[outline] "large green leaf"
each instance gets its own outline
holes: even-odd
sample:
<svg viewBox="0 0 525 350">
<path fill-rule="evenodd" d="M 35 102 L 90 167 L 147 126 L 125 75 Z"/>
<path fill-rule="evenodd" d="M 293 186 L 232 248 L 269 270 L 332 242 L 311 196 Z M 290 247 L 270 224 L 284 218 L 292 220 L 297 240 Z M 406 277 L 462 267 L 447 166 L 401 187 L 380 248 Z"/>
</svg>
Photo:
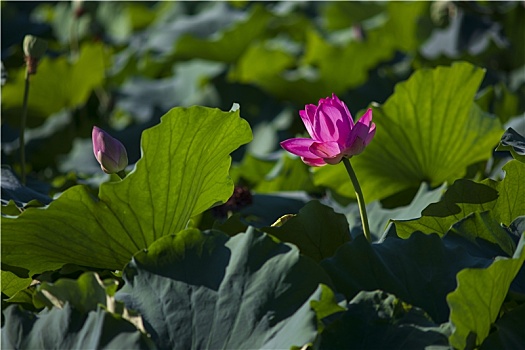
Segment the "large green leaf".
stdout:
<svg viewBox="0 0 525 350">
<path fill-rule="evenodd" d="M 338 249 L 334 257 L 323 260 L 321 265 L 331 278 L 335 285 L 336 291 L 344 294 L 347 300 L 351 300 L 361 291 L 372 291 L 378 289 L 395 295 L 404 301 L 425 310 L 432 318 L 437 323 L 448 321 L 449 311 L 446 301 L 446 295 L 456 288 L 455 275 L 465 267 L 485 267 L 492 261 L 492 257 L 477 257 L 470 255 L 464 245 L 451 245 L 441 239 L 436 235 L 425 235 L 421 233 L 415 233 L 405 240 L 394 237 L 387 237 L 381 244 L 369 244 L 362 235 Z"/>
<path fill-rule="evenodd" d="M 127 307 L 138 311 L 143 317 L 145 327 L 159 348 L 170 349 L 264 349 L 269 348 L 284 349 L 313 342 L 317 335 L 316 313 L 310 308 L 310 301 L 319 300 L 321 293 L 320 283 L 331 284 L 321 268 L 310 259 L 301 256 L 297 248 L 291 245 L 274 242 L 269 236 L 250 230 L 230 238 L 222 233 L 215 231 L 204 233 L 194 229 L 188 229 L 179 233 L 161 238 L 150 246 L 147 251 L 141 252 L 124 268 L 123 275 L 126 284 L 116 295 L 117 299 L 124 301 Z"/>
<path fill-rule="evenodd" d="M 67 263 L 100 268 L 121 269 L 135 252 L 145 248 L 162 236 L 184 229 L 189 219 L 217 203 L 227 201 L 233 190 L 233 184 L 227 173 L 232 159 L 228 154 L 251 139 L 249 124 L 239 117 L 239 112 L 227 112 L 202 107 L 174 108 L 164 116 L 160 124 L 144 132 L 142 140 L 143 157 L 138 162 L 134 171 L 121 181 L 101 185 L 98 198 L 94 197 L 85 186 L 71 187 L 45 209 L 29 208 L 17 217 L 2 217 L 2 263 L 29 269 L 31 274 L 55 269 Z"/>
<path fill-rule="evenodd" d="M 93 88 L 101 85 L 105 77 L 105 52 L 102 44 L 86 44 L 81 47 L 79 59 L 71 63 L 64 56 L 54 59 L 44 57 L 39 64 L 37 74 L 30 77 L 30 86 L 28 102 L 28 123 L 33 125 L 31 117 L 46 118 L 64 108 L 71 108 L 79 106 L 86 102 Z M 2 111 L 5 116 L 18 120 L 20 116 L 24 90 L 25 67 L 13 73 L 9 83 L 2 87 Z"/>
<path fill-rule="evenodd" d="M 427 346 L 435 345 L 448 346 L 447 331 L 446 327 L 441 328 L 431 320 L 427 314 L 421 309 L 405 303 L 394 295 L 381 291 L 372 291 L 368 292 L 362 291 L 348 303 L 348 309 L 339 320 L 330 325 L 323 331 L 320 345 L 320 349 L 338 349 L 351 348 L 359 343 L 359 349 L 423 349 Z"/>
<path fill-rule="evenodd" d="M 399 220 L 394 220 L 399 237 L 408 237 L 412 232 L 419 231 L 426 233 L 436 233 L 443 235 L 450 229 L 453 224 L 474 212 L 481 212 L 490 210 L 492 218 L 499 223 L 509 226 L 514 219 L 525 214 L 525 186 L 522 181 L 525 176 L 525 164 L 513 159 L 502 168 L 506 174 L 504 179 L 499 182 L 487 179 L 479 183 L 463 179 L 458 180 L 450 187 L 439 202 L 429 205 L 422 213 L 422 218 L 407 221 Z"/>
<path fill-rule="evenodd" d="M 320 261 L 333 255 L 339 246 L 350 240 L 350 235 L 348 223 L 344 214 L 335 213 L 332 208 L 326 206 L 317 201 L 309 201 L 299 212 L 296 216 L 289 218 L 281 227 L 268 227 L 261 229 L 265 232 L 274 235 L 282 241 L 293 243 L 300 249 L 301 253 L 312 258 L 316 261 Z"/>
<path fill-rule="evenodd" d="M 498 257 L 489 267 L 482 269 L 467 268 L 459 272 L 457 276 L 458 285 L 456 290 L 447 296 L 447 301 L 450 307 L 450 320 L 454 327 L 454 331 L 450 338 L 450 343 L 456 348 L 463 349 L 467 347 L 479 346 L 488 335 L 499 314 L 501 306 L 513 280 L 525 261 L 525 235 L 522 236 L 519 246 L 512 259 Z"/>
<path fill-rule="evenodd" d="M 418 70 L 405 82 L 397 84 L 394 93 L 383 105 L 373 107 L 374 121 L 376 125 L 376 136 L 363 153 L 351 160 L 367 201 L 384 198 L 407 189 L 418 188 L 421 182 L 427 182 L 432 186 L 437 186 L 446 181 L 450 182 L 465 175 L 467 166 L 488 159 L 501 134 L 501 128 L 499 120 L 484 113 L 473 102 L 474 96 L 483 77 L 484 71 L 467 63 L 461 62 L 448 67 Z M 350 182 L 343 165 L 321 167 L 314 173 L 314 183 L 334 189 L 339 193 L 349 197 L 355 196 Z"/>
</svg>

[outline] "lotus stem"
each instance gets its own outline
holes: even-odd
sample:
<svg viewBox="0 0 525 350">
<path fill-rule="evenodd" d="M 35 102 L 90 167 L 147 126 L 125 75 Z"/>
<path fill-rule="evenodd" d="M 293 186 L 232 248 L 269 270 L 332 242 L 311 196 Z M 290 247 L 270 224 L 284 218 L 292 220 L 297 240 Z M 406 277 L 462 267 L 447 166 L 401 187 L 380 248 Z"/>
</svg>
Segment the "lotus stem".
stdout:
<svg viewBox="0 0 525 350">
<path fill-rule="evenodd" d="M 116 173 L 121 179 L 124 179 L 126 176 L 126 174 L 124 170 L 122 170 Z"/>
<path fill-rule="evenodd" d="M 356 196 L 362 223 L 363 231 L 365 237 L 370 244 L 372 242 L 371 237 L 368 221 L 366 209 L 366 205 L 364 199 L 362 191 L 355 173 L 352 167 L 348 158 L 344 157 L 343 162 L 351 180 L 355 191 Z"/>
<path fill-rule="evenodd" d="M 25 80 L 25 87 L 23 100 L 21 121 L 20 140 L 21 174 L 22 184 L 25 185 L 26 183 L 26 169 L 25 146 L 25 131 L 26 125 L 28 104 L 28 100 L 30 84 L 30 78 L 29 69 L 26 69 Z"/>
</svg>

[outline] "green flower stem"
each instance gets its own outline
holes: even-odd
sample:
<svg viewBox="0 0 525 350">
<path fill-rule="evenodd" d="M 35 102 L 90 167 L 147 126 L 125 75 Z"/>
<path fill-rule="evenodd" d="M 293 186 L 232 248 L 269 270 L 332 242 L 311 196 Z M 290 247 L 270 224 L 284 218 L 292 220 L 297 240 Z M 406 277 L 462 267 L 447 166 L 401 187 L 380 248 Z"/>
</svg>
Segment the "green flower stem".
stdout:
<svg viewBox="0 0 525 350">
<path fill-rule="evenodd" d="M 71 20 L 70 33 L 70 54 L 72 59 L 75 60 L 78 58 L 79 51 L 78 34 L 78 23 L 77 19 L 74 15 Z"/>
<path fill-rule="evenodd" d="M 116 173 L 121 179 L 124 179 L 126 176 L 126 174 L 124 170 L 122 170 Z"/>
<path fill-rule="evenodd" d="M 352 182 L 356 195 L 363 228 L 364 235 L 368 242 L 371 243 L 371 237 L 366 210 L 366 206 L 362 192 L 362 191 L 355 173 L 352 167 L 348 158 L 343 158 L 343 162 Z"/>
<path fill-rule="evenodd" d="M 26 125 L 28 104 L 28 100 L 30 84 L 30 79 L 29 68 L 27 68 L 25 76 L 25 87 L 23 101 L 21 121 L 20 140 L 20 146 L 21 168 L 21 174 L 22 184 L 25 185 L 26 183 L 26 170 L 25 147 L 25 131 Z"/>
</svg>

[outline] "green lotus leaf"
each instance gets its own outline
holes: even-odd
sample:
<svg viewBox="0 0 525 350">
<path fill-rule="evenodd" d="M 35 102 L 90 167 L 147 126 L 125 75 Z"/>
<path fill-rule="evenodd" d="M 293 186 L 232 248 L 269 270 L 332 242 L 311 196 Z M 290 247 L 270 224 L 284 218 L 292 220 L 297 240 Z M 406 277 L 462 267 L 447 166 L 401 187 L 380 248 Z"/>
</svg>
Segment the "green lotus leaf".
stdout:
<svg viewBox="0 0 525 350">
<path fill-rule="evenodd" d="M 477 268 L 468 268 L 459 272 L 457 276 L 458 285 L 456 289 L 446 297 L 450 308 L 450 320 L 454 327 L 454 331 L 450 337 L 450 344 L 456 348 L 464 349 L 467 345 L 474 346 L 479 346 L 488 335 L 500 312 L 501 307 L 512 282 L 525 261 L 525 236 L 523 234 L 513 258 L 498 257 L 489 267 L 481 269 Z"/>
<path fill-rule="evenodd" d="M 317 335 L 317 314 L 310 307 L 310 302 L 320 299 L 322 288 L 319 283 L 331 285 L 330 280 L 319 266 L 310 259 L 301 256 L 297 248 L 289 244 L 277 243 L 269 236 L 252 230 L 230 237 L 218 231 L 202 232 L 194 228 L 158 239 L 145 251 L 138 253 L 122 272 L 126 284 L 116 295 L 127 307 L 138 311 L 143 316 L 145 328 L 159 348 L 180 349 L 198 348 L 217 349 L 287 349 L 294 345 L 300 346 L 313 342 Z"/>
<path fill-rule="evenodd" d="M 32 278 L 27 278 L 29 277 L 23 278 L 18 276 L 14 273 L 10 271 L 6 271 L 2 270 L 1 273 L 1 278 L 2 284 L 1 288 L 3 293 L 10 297 L 14 295 L 17 292 L 28 287 L 31 284 Z"/>
<path fill-rule="evenodd" d="M 261 229 L 265 232 L 273 235 L 282 241 L 295 244 L 303 254 L 310 257 L 316 261 L 320 261 L 328 257 L 332 256 L 339 247 L 350 240 L 350 235 L 348 223 L 344 214 L 335 213 L 332 208 L 326 206 L 317 201 L 310 201 L 300 210 L 298 214 L 288 219 L 279 227 L 268 227 Z"/>
<path fill-rule="evenodd" d="M 376 124 L 376 135 L 362 154 L 351 159 L 366 200 L 370 202 L 378 199 L 382 199 L 407 189 L 417 189 L 422 181 L 434 186 L 438 186 L 444 182 L 451 182 L 464 176 L 469 165 L 488 159 L 501 134 L 501 126 L 498 119 L 488 115 L 478 108 L 473 101 L 475 94 L 484 75 L 484 70 L 475 67 L 468 63 L 460 62 L 448 67 L 418 70 L 405 82 L 397 84 L 393 95 L 382 106 L 373 106 L 373 119 Z M 347 197 L 356 197 L 343 165 L 320 167 L 314 174 L 314 183 L 328 187 Z"/>
<path fill-rule="evenodd" d="M 334 256 L 324 260 L 320 263 L 331 278 L 335 286 L 337 292 L 342 293 L 349 301 L 361 291 L 373 291 L 377 289 L 390 293 L 412 305 L 421 308 L 437 323 L 448 321 L 449 311 L 445 296 L 456 288 L 455 278 L 457 273 L 466 267 L 487 267 L 494 258 L 491 256 L 477 257 L 470 254 L 466 246 L 458 245 L 452 245 L 435 235 L 427 235 L 420 233 L 414 233 L 407 240 L 396 237 L 387 237 L 383 242 L 376 244 L 369 244 L 362 234 L 339 248 Z"/>
<path fill-rule="evenodd" d="M 5 321 L 1 330 L 2 339 L 1 343 L 3 349 L 38 349 L 42 348 L 83 349 L 156 349 L 149 338 L 144 334 L 137 330 L 133 324 L 117 315 L 104 310 L 102 306 L 98 306 L 97 310 L 86 314 L 75 309 L 67 302 L 62 309 L 56 308 L 45 310 L 37 314 L 24 310 L 18 305 L 11 305 L 3 311 Z"/>
<path fill-rule="evenodd" d="M 500 349 L 509 349 L 518 348 L 523 344 L 525 344 L 525 335 L 522 330 L 525 329 L 525 304 L 521 304 L 512 310 L 504 313 L 502 317 L 497 320 L 494 325 L 495 331 L 493 332 L 485 339 L 480 348 L 481 350 Z"/>
<path fill-rule="evenodd" d="M 458 221 L 475 212 L 491 211 L 491 216 L 497 223 L 501 223 L 508 227 L 516 217 L 525 215 L 525 186 L 522 181 L 525 176 L 525 164 L 513 159 L 503 167 L 506 175 L 504 179 L 498 182 L 487 178 L 479 183 L 464 179 L 457 180 L 445 193 L 440 201 L 432 204 L 423 210 L 421 218 L 414 220 L 394 220 L 398 236 L 406 238 L 413 232 L 418 231 L 426 233 L 436 233 L 443 235 Z"/>
<path fill-rule="evenodd" d="M 229 154 L 239 146 L 251 140 L 251 133 L 248 123 L 239 117 L 239 112 L 223 112 L 219 110 L 201 107 L 174 108 L 164 116 L 160 124 L 144 132 L 142 139 L 143 156 L 137 163 L 135 169 L 122 181 L 102 184 L 97 198 L 84 186 L 76 186 L 67 190 L 45 209 L 29 208 L 17 217 L 2 217 L 2 263 L 29 269 L 30 275 L 48 270 L 54 270 L 67 263 L 98 268 L 120 270 L 136 252 L 147 247 L 157 239 L 185 228 L 190 218 L 204 211 L 217 203 L 225 202 L 233 192 L 233 184 L 228 174 L 231 159 Z"/>
<path fill-rule="evenodd" d="M 440 328 L 423 310 L 406 303 L 393 295 L 382 291 L 362 291 L 348 303 L 347 308 L 340 319 L 329 325 L 323 332 L 320 349 L 341 349 L 359 343 L 361 349 L 422 349 L 433 346 L 441 346 L 446 349 L 448 342 L 448 329 L 444 327 Z"/>
</svg>

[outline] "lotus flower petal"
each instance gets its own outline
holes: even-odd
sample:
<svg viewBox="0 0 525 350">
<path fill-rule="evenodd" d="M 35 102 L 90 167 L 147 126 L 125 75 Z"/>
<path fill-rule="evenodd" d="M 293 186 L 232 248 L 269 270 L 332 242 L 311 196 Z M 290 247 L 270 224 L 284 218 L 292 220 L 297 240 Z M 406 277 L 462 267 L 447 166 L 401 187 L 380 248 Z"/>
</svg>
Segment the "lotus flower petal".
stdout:
<svg viewBox="0 0 525 350">
<path fill-rule="evenodd" d="M 333 93 L 331 97 L 320 99 L 318 105 L 308 104 L 299 113 L 311 138 L 296 138 L 283 141 L 281 145 L 284 149 L 302 158 L 303 162 L 311 166 L 322 166 L 328 164 L 337 164 L 345 157 L 349 158 L 362 152 L 371 141 L 375 134 L 376 127 L 372 120 L 372 109 L 368 109 L 358 122 L 354 123 L 348 107 Z"/>
</svg>

